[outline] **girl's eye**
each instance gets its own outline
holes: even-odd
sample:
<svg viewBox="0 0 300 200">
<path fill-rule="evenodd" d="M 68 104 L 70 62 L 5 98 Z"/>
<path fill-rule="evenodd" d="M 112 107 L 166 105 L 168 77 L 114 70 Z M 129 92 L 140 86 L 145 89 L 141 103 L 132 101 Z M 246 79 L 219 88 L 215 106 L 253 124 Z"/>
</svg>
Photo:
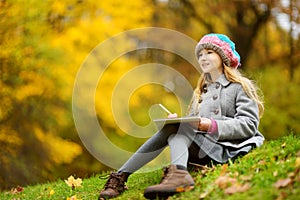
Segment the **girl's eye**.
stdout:
<svg viewBox="0 0 300 200">
<path fill-rule="evenodd" d="M 209 54 L 213 53 L 213 51 L 208 51 L 208 55 Z"/>
<path fill-rule="evenodd" d="M 200 57 L 204 54 L 200 53 L 202 54 L 199 54 L 199 58 Z"/>
</svg>

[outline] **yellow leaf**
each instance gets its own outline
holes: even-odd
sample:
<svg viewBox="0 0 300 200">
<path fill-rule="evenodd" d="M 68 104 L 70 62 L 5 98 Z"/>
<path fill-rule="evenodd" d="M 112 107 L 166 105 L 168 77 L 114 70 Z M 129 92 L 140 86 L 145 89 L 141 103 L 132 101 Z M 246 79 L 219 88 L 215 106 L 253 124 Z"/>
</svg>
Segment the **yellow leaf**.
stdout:
<svg viewBox="0 0 300 200">
<path fill-rule="evenodd" d="M 77 187 L 81 187 L 82 179 L 80 178 L 75 179 L 72 175 L 66 180 L 65 181 L 65 182 L 68 186 L 73 188 L 73 189 Z"/>
<path fill-rule="evenodd" d="M 54 194 L 55 192 L 52 188 L 49 193 L 50 196 Z"/>
<path fill-rule="evenodd" d="M 295 167 L 298 168 L 300 167 L 300 157 L 297 157 L 295 163 Z"/>
<path fill-rule="evenodd" d="M 251 181 L 252 177 L 253 179 L 253 174 L 247 176 L 245 175 L 243 175 L 239 178 L 243 181 Z M 274 176 L 274 173 L 273 174 Z"/>
<path fill-rule="evenodd" d="M 220 174 L 222 175 L 226 173 L 228 166 L 228 164 L 223 164 L 222 166 L 222 170 Z"/>
<path fill-rule="evenodd" d="M 68 197 L 67 200 L 82 200 L 78 198 L 77 197 L 75 194 L 74 196 Z"/>
<path fill-rule="evenodd" d="M 200 194 L 199 199 L 204 199 L 209 195 L 210 191 L 205 191 L 205 192 Z"/>
</svg>

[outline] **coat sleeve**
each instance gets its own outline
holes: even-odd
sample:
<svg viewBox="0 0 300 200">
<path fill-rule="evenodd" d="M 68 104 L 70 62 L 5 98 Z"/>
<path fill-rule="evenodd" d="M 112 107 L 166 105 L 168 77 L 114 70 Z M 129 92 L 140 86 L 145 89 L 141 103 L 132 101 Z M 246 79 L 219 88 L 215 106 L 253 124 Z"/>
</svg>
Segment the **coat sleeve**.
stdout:
<svg viewBox="0 0 300 200">
<path fill-rule="evenodd" d="M 236 111 L 234 117 L 223 116 L 222 119 L 217 119 L 216 122 L 218 126 L 218 131 L 216 134 L 218 140 L 236 140 L 249 138 L 253 136 L 258 132 L 259 118 L 259 112 L 257 103 L 249 97 L 244 91 L 241 85 L 238 84 L 235 91 L 235 107 Z"/>
</svg>

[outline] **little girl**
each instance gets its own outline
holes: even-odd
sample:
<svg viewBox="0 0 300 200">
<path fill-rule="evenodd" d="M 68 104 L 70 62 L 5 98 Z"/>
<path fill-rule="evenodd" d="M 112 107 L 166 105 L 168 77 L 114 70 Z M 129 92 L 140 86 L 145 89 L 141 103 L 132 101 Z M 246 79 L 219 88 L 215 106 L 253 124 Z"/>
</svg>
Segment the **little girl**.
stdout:
<svg viewBox="0 0 300 200">
<path fill-rule="evenodd" d="M 240 57 L 238 53 L 235 49 L 235 45 L 227 36 L 220 34 L 208 34 L 203 37 L 196 46 L 195 51 L 199 64 L 203 72 L 200 78 L 196 88 L 189 107 L 188 116 L 195 116 L 199 117 L 199 121 L 191 123 L 170 124 L 166 125 L 143 144 L 131 158 L 116 172 L 111 173 L 108 180 L 100 194 L 99 199 L 106 199 L 119 196 L 126 188 L 125 183 L 129 175 L 136 171 L 159 155 L 165 147 L 169 146 L 171 155 L 171 165 L 165 170 L 161 183 L 145 189 L 144 194 L 145 198 L 152 199 L 163 197 L 167 197 L 179 192 L 187 191 L 193 189 L 194 183 L 193 179 L 187 170 L 187 164 L 190 162 L 201 164 L 206 164 L 211 162 L 218 163 L 223 163 L 238 156 L 248 153 L 251 149 L 262 145 L 264 140 L 263 135 L 258 131 L 259 119 L 262 114 L 264 109 L 263 104 L 257 93 L 257 89 L 253 83 L 248 79 L 242 76 L 237 69 L 240 65 Z M 178 117 L 175 113 L 168 117 Z"/>
</svg>

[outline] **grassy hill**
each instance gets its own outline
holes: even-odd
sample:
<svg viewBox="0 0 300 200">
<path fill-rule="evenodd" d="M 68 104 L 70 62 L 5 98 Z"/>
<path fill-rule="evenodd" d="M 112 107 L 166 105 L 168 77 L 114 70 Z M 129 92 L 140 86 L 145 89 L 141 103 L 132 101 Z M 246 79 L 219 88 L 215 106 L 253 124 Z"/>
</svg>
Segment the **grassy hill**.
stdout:
<svg viewBox="0 0 300 200">
<path fill-rule="evenodd" d="M 300 195 L 300 137 L 292 134 L 276 140 L 267 141 L 262 147 L 255 149 L 245 156 L 227 164 L 214 166 L 209 168 L 205 166 L 194 166 L 191 173 L 195 179 L 196 186 L 193 191 L 180 194 L 173 196 L 169 200 L 203 199 L 214 200 L 220 199 L 237 200 L 248 200 L 252 199 L 277 200 L 288 199 L 293 200 L 299 199 Z M 24 187 L 16 187 L 9 191 L 0 192 L 0 199 L 24 200 L 45 199 L 55 199 L 63 200 L 72 199 L 74 200 L 97 199 L 100 190 L 106 181 L 98 178 L 104 174 L 99 174 L 89 178 L 82 177 L 82 182 L 80 187 L 69 187 L 63 179 L 52 183 Z M 154 172 L 143 174 L 133 174 L 129 179 L 127 185 L 129 189 L 117 199 L 129 199 L 134 200 L 143 199 L 143 191 L 147 186 L 158 183 L 161 177 L 162 171 L 154 171 Z"/>
</svg>

